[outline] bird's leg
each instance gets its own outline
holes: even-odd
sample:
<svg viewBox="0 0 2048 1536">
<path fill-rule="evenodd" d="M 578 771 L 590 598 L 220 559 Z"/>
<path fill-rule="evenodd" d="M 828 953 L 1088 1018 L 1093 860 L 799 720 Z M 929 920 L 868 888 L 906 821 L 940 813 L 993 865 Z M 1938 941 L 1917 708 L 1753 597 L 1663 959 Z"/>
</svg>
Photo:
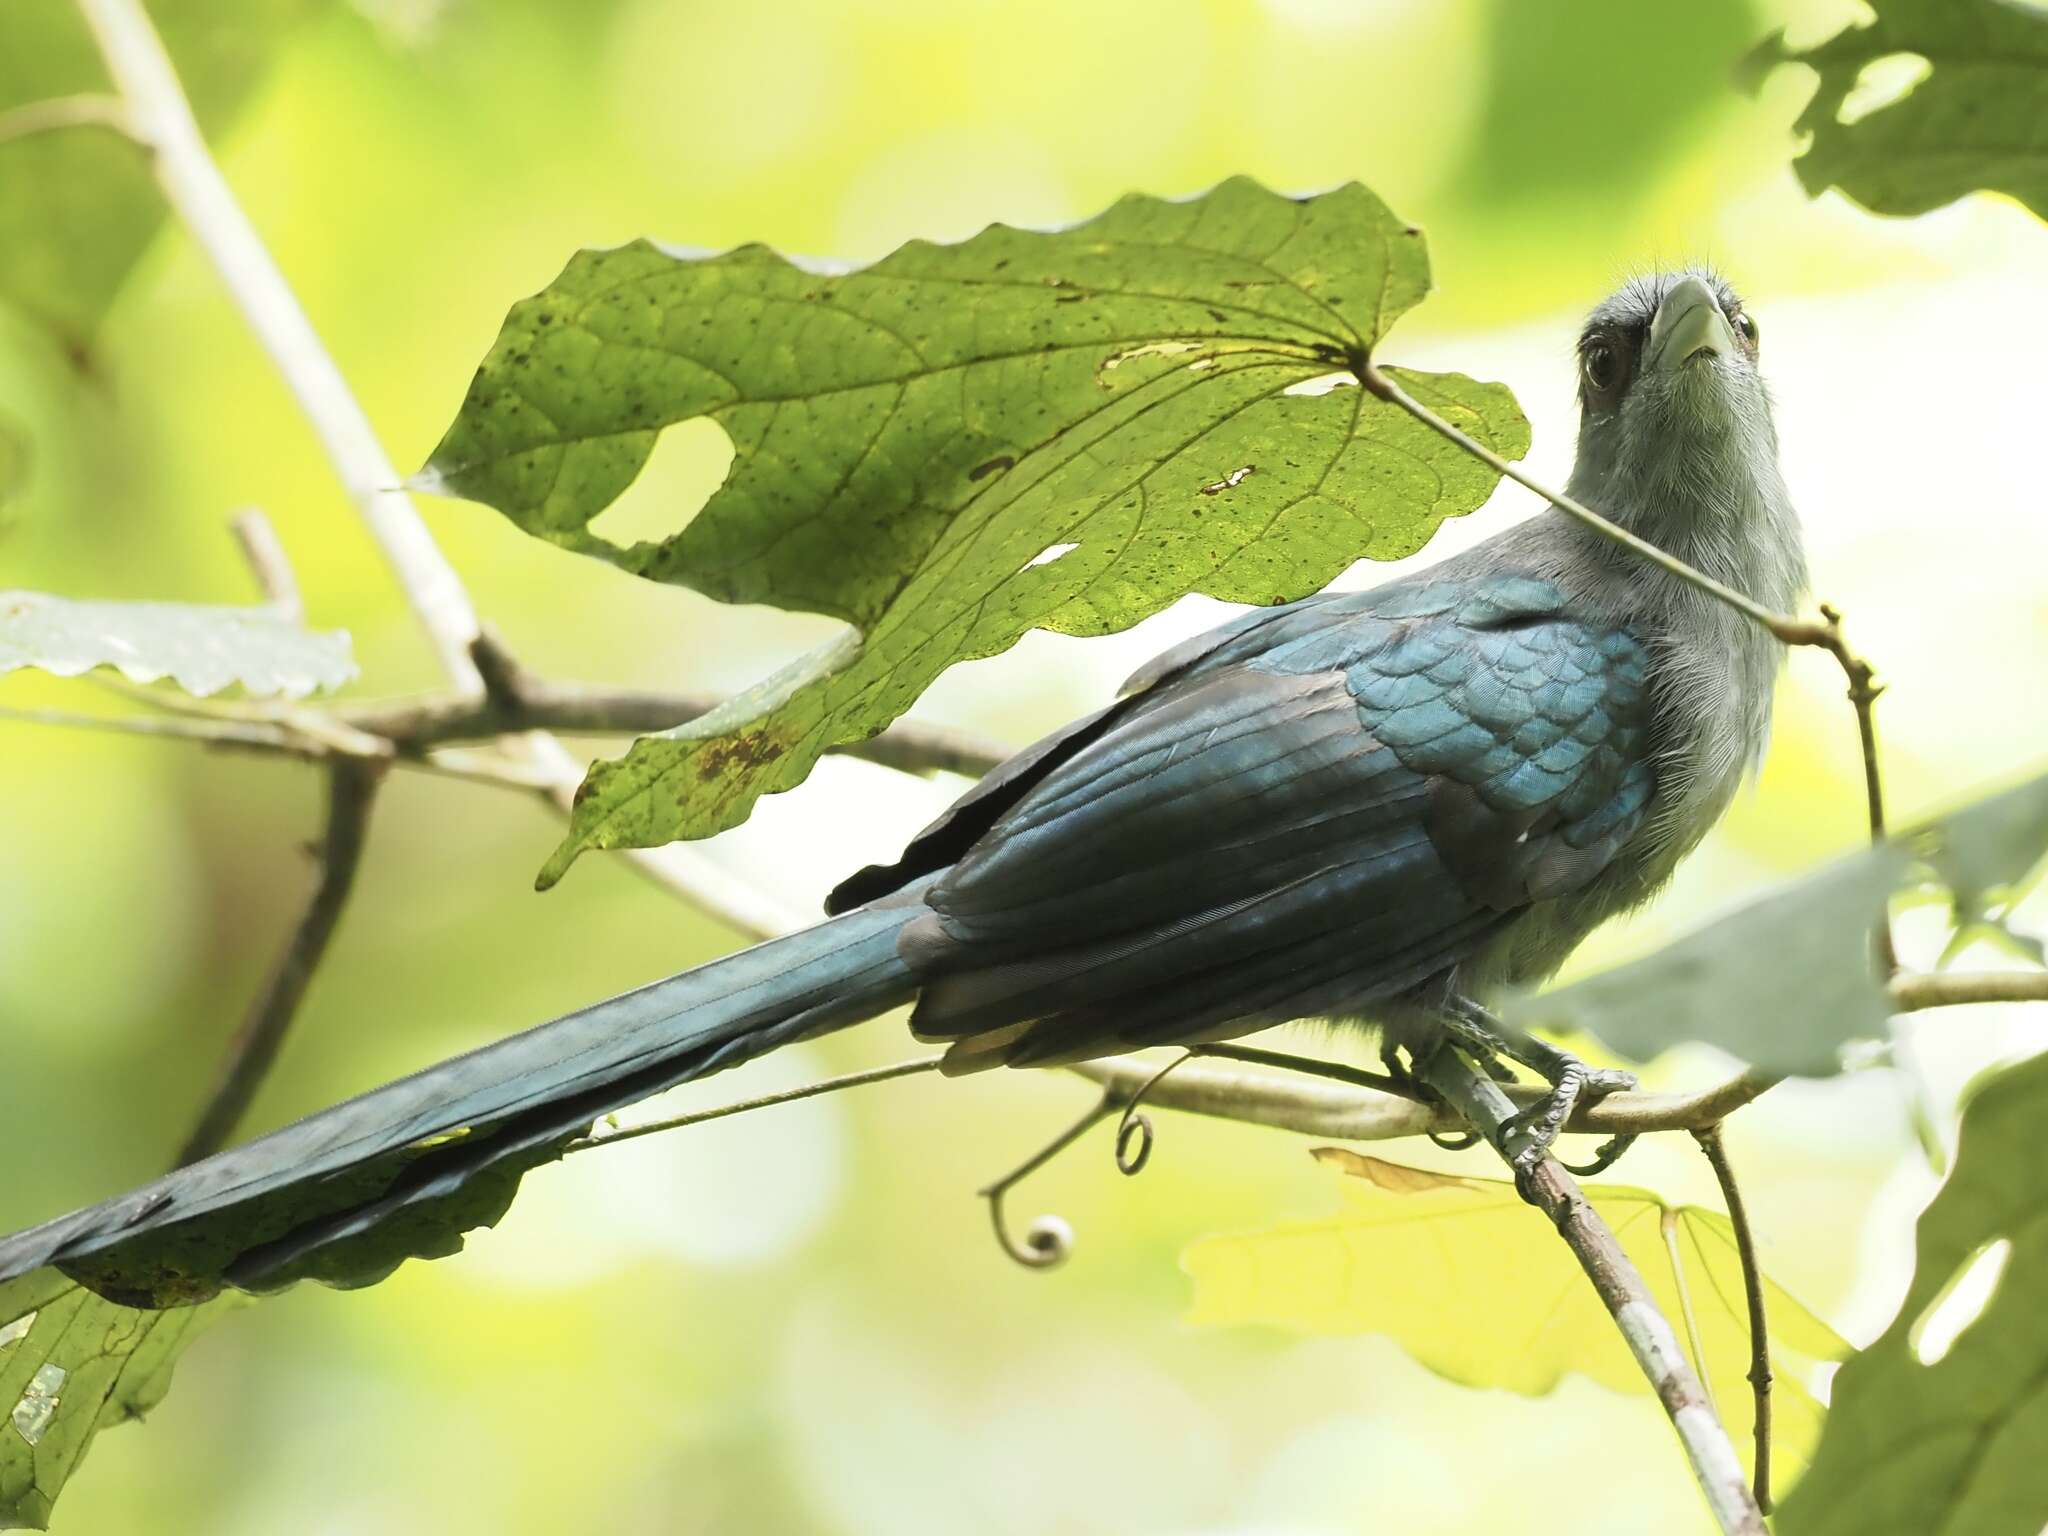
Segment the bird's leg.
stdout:
<svg viewBox="0 0 2048 1536">
<path fill-rule="evenodd" d="M 1503 1056 L 1538 1072 L 1551 1086 L 1551 1094 L 1512 1117 L 1502 1128 L 1503 1147 L 1517 1135 L 1527 1135 L 1527 1145 L 1513 1159 L 1518 1170 L 1526 1171 L 1545 1155 L 1578 1104 L 1635 1087 L 1636 1075 L 1622 1070 L 1592 1068 L 1570 1053 L 1508 1025 L 1480 1005 L 1462 996 L 1447 1000 L 1443 1020 L 1447 1036 L 1474 1053 L 1491 1074 Z"/>
</svg>

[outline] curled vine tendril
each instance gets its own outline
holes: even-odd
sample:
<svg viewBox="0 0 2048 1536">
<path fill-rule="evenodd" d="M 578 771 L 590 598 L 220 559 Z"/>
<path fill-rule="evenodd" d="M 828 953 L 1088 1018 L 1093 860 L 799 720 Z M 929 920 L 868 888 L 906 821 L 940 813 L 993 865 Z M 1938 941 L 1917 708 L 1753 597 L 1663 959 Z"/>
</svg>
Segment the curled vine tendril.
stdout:
<svg viewBox="0 0 2048 1536">
<path fill-rule="evenodd" d="M 1158 1082 L 1192 1056 L 1190 1051 L 1164 1067 L 1127 1096 L 1108 1093 L 1060 1134 L 1009 1173 L 978 1191 L 988 1203 L 992 1227 L 999 1246 L 1014 1262 L 1029 1269 L 1049 1269 L 1060 1265 L 1072 1252 L 1074 1237 L 1071 1225 L 1055 1214 L 1041 1215 L 1031 1223 L 1020 1241 L 1006 1220 L 1004 1199 L 1011 1188 L 1060 1154 L 1103 1119 L 1121 1112 L 1114 1144 L 1117 1169 L 1127 1176 L 1137 1174 L 1148 1164 L 1156 1137 L 1151 1118 L 1137 1110 L 1142 1100 Z"/>
<path fill-rule="evenodd" d="M 1603 1173 L 1613 1166 L 1638 1138 L 1637 1133 L 1620 1133 L 1598 1147 L 1588 1163 L 1581 1165 L 1560 1162 L 1560 1166 L 1576 1177 L 1589 1178 Z"/>
</svg>

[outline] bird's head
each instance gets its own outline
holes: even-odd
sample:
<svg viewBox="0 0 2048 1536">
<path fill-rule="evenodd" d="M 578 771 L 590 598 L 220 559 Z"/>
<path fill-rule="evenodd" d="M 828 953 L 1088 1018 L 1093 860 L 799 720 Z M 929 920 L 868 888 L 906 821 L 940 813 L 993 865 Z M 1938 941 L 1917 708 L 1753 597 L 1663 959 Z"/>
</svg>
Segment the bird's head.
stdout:
<svg viewBox="0 0 2048 1536">
<path fill-rule="evenodd" d="M 1596 509 L 1682 557 L 1719 567 L 1739 544 L 1770 533 L 1788 516 L 1769 395 L 1758 369 L 1759 327 L 1729 283 L 1707 269 L 1693 269 L 1633 279 L 1596 308 L 1582 327 L 1577 354 L 1582 421 L 1570 491 Z"/>
</svg>

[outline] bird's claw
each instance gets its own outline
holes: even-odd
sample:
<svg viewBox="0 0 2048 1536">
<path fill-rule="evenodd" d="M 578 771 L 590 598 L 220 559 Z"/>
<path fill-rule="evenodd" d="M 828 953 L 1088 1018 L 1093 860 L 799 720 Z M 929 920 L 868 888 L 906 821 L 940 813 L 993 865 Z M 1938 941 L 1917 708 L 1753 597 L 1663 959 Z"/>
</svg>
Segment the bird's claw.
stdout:
<svg viewBox="0 0 2048 1536">
<path fill-rule="evenodd" d="M 1506 1120 L 1501 1127 L 1501 1144 L 1505 1149 L 1521 1138 L 1524 1144 L 1509 1158 L 1519 1177 L 1529 1174 L 1543 1160 L 1577 1106 L 1593 1103 L 1615 1092 L 1631 1090 L 1638 1084 L 1635 1074 L 1620 1069 L 1590 1068 L 1578 1058 L 1560 1051 L 1550 1066 L 1551 1092 L 1543 1099 Z"/>
</svg>

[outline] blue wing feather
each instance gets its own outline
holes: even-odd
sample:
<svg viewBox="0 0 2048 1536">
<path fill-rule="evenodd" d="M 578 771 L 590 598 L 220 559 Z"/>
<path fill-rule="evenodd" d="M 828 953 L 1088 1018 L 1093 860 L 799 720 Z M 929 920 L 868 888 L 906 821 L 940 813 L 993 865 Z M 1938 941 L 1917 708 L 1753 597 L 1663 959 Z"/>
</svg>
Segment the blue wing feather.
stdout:
<svg viewBox="0 0 2048 1536">
<path fill-rule="evenodd" d="M 956 1066 L 1072 1059 L 1158 1038 L 1240 1033 L 1307 1012 L 1355 1012 L 1466 959 L 1536 902 L 1591 880 L 1642 823 L 1654 792 L 1647 651 L 1625 630 L 1574 613 L 1555 585 L 1534 576 L 1502 575 L 1480 581 L 1423 579 L 1261 610 L 1166 654 L 1134 678 L 1124 711 L 1022 790 L 926 896 L 933 913 L 910 926 L 903 943 L 924 984 L 915 1022 L 922 1035 L 956 1040 Z"/>
</svg>

